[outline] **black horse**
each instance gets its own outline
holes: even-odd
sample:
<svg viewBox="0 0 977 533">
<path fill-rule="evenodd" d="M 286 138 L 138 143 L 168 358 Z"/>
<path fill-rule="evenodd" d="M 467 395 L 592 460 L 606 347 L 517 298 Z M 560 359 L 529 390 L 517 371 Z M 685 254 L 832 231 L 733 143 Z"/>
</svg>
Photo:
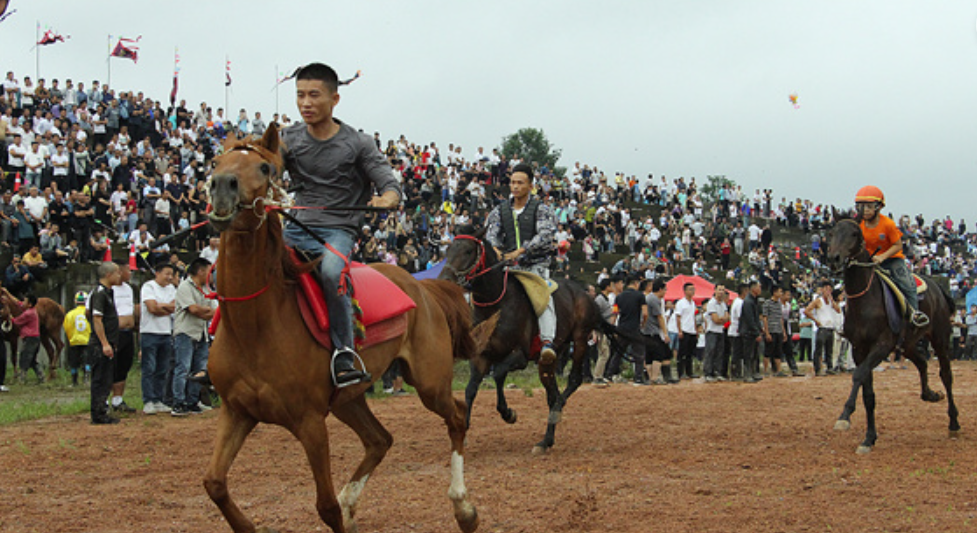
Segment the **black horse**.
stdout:
<svg viewBox="0 0 977 533">
<path fill-rule="evenodd" d="M 836 430 L 850 429 L 850 416 L 854 412 L 859 388 L 863 389 L 863 401 L 867 416 L 867 430 L 865 440 L 858 448 L 858 453 L 869 453 L 877 440 L 875 420 L 875 394 L 873 386 L 873 369 L 895 350 L 901 351 L 918 369 L 921 383 L 921 396 L 924 401 L 937 402 L 945 398 L 943 394 L 932 390 L 928 385 L 927 360 L 915 350 L 918 342 L 924 335 L 932 346 L 940 364 L 940 375 L 948 399 L 949 429 L 952 437 L 959 429 L 958 412 L 953 399 L 950 357 L 951 319 L 955 305 L 944 289 L 931 279 L 923 278 L 929 288 L 920 296 L 919 309 L 930 317 L 930 325 L 923 328 L 915 328 L 904 318 L 899 332 L 894 332 L 887 318 L 883 290 L 883 282 L 876 274 L 876 266 L 866 248 L 862 232 L 857 222 L 851 219 L 841 219 L 831 231 L 828 248 L 829 260 L 836 265 L 842 264 L 847 302 L 843 335 L 850 341 L 857 367 L 853 375 L 853 386 L 843 411 L 835 425 Z"/>
<path fill-rule="evenodd" d="M 538 320 L 526 291 L 511 272 L 506 263 L 500 262 L 494 248 L 483 241 L 485 228 L 474 233 L 470 227 L 462 230 L 449 247 L 445 255 L 445 265 L 440 277 L 457 283 L 470 290 L 476 324 L 498 315 L 498 323 L 484 350 L 471 359 L 471 375 L 466 391 L 469 421 L 474 400 L 481 382 L 491 366 L 497 387 L 497 409 L 504 421 L 514 423 L 518 419 L 515 411 L 509 408 L 504 397 L 504 383 L 509 371 L 526 367 L 530 358 L 539 356 L 539 350 L 531 351 L 533 340 L 538 335 Z M 546 391 L 550 412 L 545 437 L 532 449 L 535 454 L 545 453 L 553 446 L 556 426 L 561 420 L 563 407 L 582 382 L 587 343 L 592 332 L 604 325 L 594 301 L 582 286 L 572 281 L 560 280 L 558 289 L 552 294 L 557 320 L 557 331 L 553 342 L 558 358 L 552 361 L 538 361 L 539 377 Z M 555 376 L 556 362 L 568 355 L 572 343 L 571 367 L 566 388 L 561 395 Z"/>
</svg>

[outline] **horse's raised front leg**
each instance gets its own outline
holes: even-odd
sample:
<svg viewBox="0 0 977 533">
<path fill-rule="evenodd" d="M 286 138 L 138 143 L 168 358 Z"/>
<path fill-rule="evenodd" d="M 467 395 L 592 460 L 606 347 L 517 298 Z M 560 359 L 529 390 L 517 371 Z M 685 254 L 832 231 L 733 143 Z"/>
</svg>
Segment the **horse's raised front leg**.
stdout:
<svg viewBox="0 0 977 533">
<path fill-rule="evenodd" d="M 539 374 L 540 380 L 546 391 L 549 414 L 547 422 L 547 429 L 545 434 L 543 440 L 536 444 L 532 451 L 534 455 L 539 455 L 544 454 L 554 445 L 556 425 L 561 421 L 562 415 L 562 409 L 564 401 L 559 390 L 555 374 L 555 360 L 546 364 L 538 363 Z"/>
<path fill-rule="evenodd" d="M 301 443 L 304 449 L 311 468 L 316 486 L 316 508 L 321 519 L 331 528 L 334 533 L 345 533 L 343 510 L 338 502 L 332 482 L 329 449 L 328 435 L 324 416 L 310 411 L 295 428 L 290 428 L 295 436 Z"/>
<path fill-rule="evenodd" d="M 844 431 L 850 429 L 850 418 L 856 409 L 856 405 L 859 389 L 863 386 L 866 376 L 870 375 L 877 363 L 872 356 L 876 352 L 873 351 L 859 363 L 852 375 L 852 388 L 849 396 L 844 405 L 843 411 L 836 422 L 834 429 Z"/>
<path fill-rule="evenodd" d="M 378 464 L 382 461 L 393 442 L 392 436 L 376 418 L 366 403 L 365 396 L 360 396 L 333 409 L 334 413 L 338 419 L 354 430 L 361 440 L 365 450 L 364 457 L 349 481 L 343 488 L 338 498 L 343 514 L 343 520 L 347 531 L 352 532 L 358 531 L 355 519 L 357 502 L 370 476 Z"/>
<path fill-rule="evenodd" d="M 227 486 L 227 474 L 231 465 L 247 437 L 256 425 L 255 420 L 230 408 L 227 404 L 220 409 L 217 425 L 217 432 L 214 450 L 204 481 L 204 486 L 209 496 L 218 507 L 235 533 L 251 533 L 255 531 L 254 525 L 231 499 Z"/>
</svg>

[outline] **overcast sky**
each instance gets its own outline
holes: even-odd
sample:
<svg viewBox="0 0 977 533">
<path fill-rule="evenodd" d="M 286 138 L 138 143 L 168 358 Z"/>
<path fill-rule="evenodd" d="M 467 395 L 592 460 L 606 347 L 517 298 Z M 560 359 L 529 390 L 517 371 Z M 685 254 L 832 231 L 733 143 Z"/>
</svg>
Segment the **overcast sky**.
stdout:
<svg viewBox="0 0 977 533">
<path fill-rule="evenodd" d="M 11 0 L 16 13 L 0 24 L 0 70 L 35 75 L 35 23 L 72 37 L 67 42 L 40 49 L 40 76 L 48 79 L 106 80 L 107 35 L 142 36 L 139 63 L 112 59 L 112 88 L 142 90 L 155 99 L 169 98 L 175 46 L 181 54 L 180 94 L 195 109 L 200 101 L 223 107 L 225 55 L 231 59 L 230 109 L 274 113 L 276 75 L 315 60 L 330 64 L 345 78 L 362 68 L 364 77 L 344 89 L 336 116 L 357 127 L 390 138 L 403 134 L 415 142 L 460 143 L 469 155 L 477 146 L 498 147 L 502 136 L 525 126 L 540 127 L 563 153 L 562 166 L 583 162 L 610 172 L 674 177 L 724 174 L 750 190 L 770 187 L 780 196 L 848 205 L 861 183 L 882 186 L 892 211 L 975 221 L 977 162 L 977 3 L 953 0 L 935 2 L 847 1 L 533 1 L 265 1 Z M 296 117 L 292 84 L 283 84 L 277 104 L 281 111 Z M 799 95 L 798 110 L 787 99 L 794 91 Z"/>
</svg>

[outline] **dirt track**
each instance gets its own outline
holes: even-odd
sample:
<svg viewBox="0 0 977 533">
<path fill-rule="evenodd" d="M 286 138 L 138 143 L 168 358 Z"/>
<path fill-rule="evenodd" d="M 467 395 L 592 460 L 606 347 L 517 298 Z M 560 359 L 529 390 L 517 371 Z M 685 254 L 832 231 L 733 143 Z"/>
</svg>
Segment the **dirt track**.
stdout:
<svg viewBox="0 0 977 533">
<path fill-rule="evenodd" d="M 545 426 L 544 397 L 540 391 L 530 397 L 519 390 L 508 391 L 509 402 L 519 413 L 519 423 L 508 427 L 495 414 L 492 392 L 480 396 L 468 438 L 467 484 L 484 532 L 645 531 L 689 532 L 912 531 L 977 531 L 977 398 L 977 365 L 964 363 L 955 365 L 956 391 L 963 429 L 957 439 L 948 439 L 946 405 L 920 402 L 915 370 L 891 370 L 876 374 L 880 439 L 874 453 L 863 457 L 853 453 L 865 431 L 861 401 L 849 433 L 831 430 L 851 383 L 848 377 L 768 379 L 757 385 L 684 383 L 675 386 L 641 387 L 620 384 L 601 391 L 586 385 L 572 398 L 557 434 L 557 446 L 544 458 L 528 453 Z M 0 428 L 0 532 L 230 532 L 200 484 L 210 452 L 216 412 L 187 419 L 136 415 L 113 427 L 92 427 L 83 416 L 52 419 Z M 457 532 L 447 497 L 449 445 L 442 423 L 412 396 L 372 402 L 375 412 L 397 441 L 367 487 L 358 509 L 360 531 Z M 299 444 L 281 428 L 262 426 L 252 435 L 231 471 L 230 493 L 256 522 L 286 532 L 327 531 L 314 511 L 311 476 Z M 361 455 L 354 434 L 330 417 L 335 478 L 340 488 Z"/>
</svg>

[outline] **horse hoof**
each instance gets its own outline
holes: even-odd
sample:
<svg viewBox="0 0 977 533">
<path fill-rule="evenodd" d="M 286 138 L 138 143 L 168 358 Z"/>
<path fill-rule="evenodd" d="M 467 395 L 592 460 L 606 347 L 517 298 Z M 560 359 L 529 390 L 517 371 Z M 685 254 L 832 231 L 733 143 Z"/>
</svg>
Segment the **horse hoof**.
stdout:
<svg viewBox="0 0 977 533">
<path fill-rule="evenodd" d="M 949 430 L 948 433 L 948 437 L 951 439 L 957 439 L 959 436 L 959 430 Z"/>
<path fill-rule="evenodd" d="M 856 449 L 856 453 L 860 455 L 864 455 L 869 454 L 872 450 L 872 446 L 861 445 Z"/>
<path fill-rule="evenodd" d="M 456 520 L 460 528 L 463 533 L 473 533 L 477 530 L 479 523 L 478 515 L 475 507 L 468 504 L 469 512 L 464 516 L 456 515 Z"/>
<path fill-rule="evenodd" d="M 347 533 L 358 533 L 358 525 L 355 519 L 352 519 L 344 523 L 345 528 Z"/>
<path fill-rule="evenodd" d="M 845 431 L 849 430 L 851 426 L 850 421 L 844 420 L 838 420 L 833 428 L 837 431 Z"/>
<path fill-rule="evenodd" d="M 543 456 L 547 454 L 548 450 L 545 446 L 537 445 L 533 447 L 532 451 L 532 455 L 537 456 Z"/>
<path fill-rule="evenodd" d="M 278 533 L 277 530 L 263 526 L 256 529 L 256 533 Z"/>
<path fill-rule="evenodd" d="M 510 411 L 510 415 L 508 418 L 504 418 L 504 421 L 509 424 L 514 424 L 517 422 L 518 418 L 517 413 L 514 409 Z"/>
</svg>

